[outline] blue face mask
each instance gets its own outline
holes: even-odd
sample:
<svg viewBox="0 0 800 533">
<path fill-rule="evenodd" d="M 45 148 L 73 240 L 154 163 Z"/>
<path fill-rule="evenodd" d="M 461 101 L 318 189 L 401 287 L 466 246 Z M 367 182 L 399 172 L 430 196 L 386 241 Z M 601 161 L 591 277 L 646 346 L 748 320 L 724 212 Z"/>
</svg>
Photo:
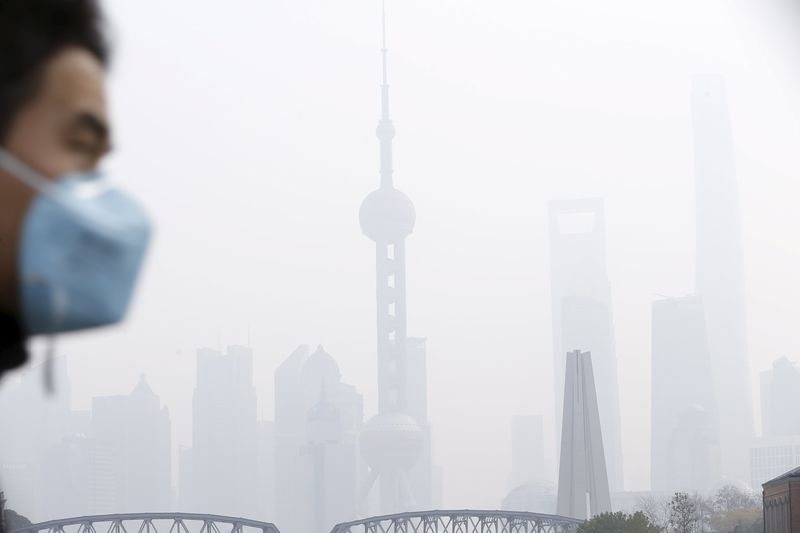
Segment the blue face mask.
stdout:
<svg viewBox="0 0 800 533">
<path fill-rule="evenodd" d="M 28 209 L 21 231 L 18 268 L 22 326 L 27 335 L 50 334 L 86 329 L 120 322 L 126 313 L 151 235 L 151 225 L 144 211 L 127 195 L 107 182 L 96 172 L 66 175 L 52 182 L 0 148 L 0 168 L 38 192 Z"/>
</svg>

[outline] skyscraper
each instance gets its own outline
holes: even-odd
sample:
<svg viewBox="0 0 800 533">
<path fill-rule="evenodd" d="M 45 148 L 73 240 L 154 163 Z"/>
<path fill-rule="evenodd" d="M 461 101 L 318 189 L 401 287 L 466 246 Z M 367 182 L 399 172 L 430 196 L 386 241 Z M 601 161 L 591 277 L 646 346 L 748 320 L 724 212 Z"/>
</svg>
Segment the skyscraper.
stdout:
<svg viewBox="0 0 800 533">
<path fill-rule="evenodd" d="M 557 514 L 582 519 L 586 519 L 601 513 L 611 511 L 609 488 L 603 444 L 603 439 L 592 367 L 592 358 L 589 352 L 574 351 L 567 353 L 565 369 L 565 382 L 563 406 L 563 426 L 561 434 L 561 446 L 557 503 Z"/>
<path fill-rule="evenodd" d="M 192 507 L 199 512 L 237 516 L 256 516 L 258 507 L 257 496 L 258 455 L 257 450 L 257 402 L 252 380 L 252 350 L 242 346 L 228 346 L 226 354 L 210 349 L 200 349 L 197 353 L 197 382 L 193 397 L 193 435 L 191 457 Z"/>
<path fill-rule="evenodd" d="M 358 447 L 358 435 L 363 422 L 363 400 L 353 386 L 343 383 L 338 364 L 320 345 L 310 356 L 308 346 L 301 346 L 288 357 L 275 373 L 276 445 L 276 467 L 277 523 L 281 528 L 303 533 L 312 533 L 329 530 L 337 523 L 354 519 L 358 509 L 358 488 L 361 475 Z"/>
<path fill-rule="evenodd" d="M 673 492 L 678 490 L 704 492 L 712 489 L 719 479 L 719 428 L 706 335 L 703 305 L 698 297 L 691 297 L 665 299 L 654 302 L 652 310 L 652 367 L 651 468 L 651 488 L 655 491 Z"/>
<path fill-rule="evenodd" d="M 543 421 L 541 415 L 523 415 L 512 417 L 511 430 L 511 465 L 510 490 L 522 485 L 533 482 L 544 482 L 544 448 Z"/>
<path fill-rule="evenodd" d="M 384 4 L 382 58 L 383 68 L 381 118 L 376 131 L 380 144 L 380 187 L 366 197 L 361 206 L 359 216 L 362 232 L 376 244 L 377 355 L 378 359 L 379 411 L 364 427 L 361 443 L 365 460 L 370 467 L 369 488 L 377 480 L 380 486 L 380 512 L 389 513 L 413 507 L 427 507 L 431 493 L 431 473 L 429 456 L 430 442 L 425 401 L 421 395 L 425 388 L 424 345 L 408 338 L 406 328 L 405 239 L 414 230 L 415 210 L 411 200 L 393 185 L 392 142 L 395 132 L 389 113 L 385 11 Z"/>
<path fill-rule="evenodd" d="M 800 401 L 798 397 L 800 390 L 800 365 L 784 357 L 774 360 L 772 369 L 761 372 L 761 400 L 763 437 L 793 436 L 800 436 Z"/>
<path fill-rule="evenodd" d="M 76 427 L 76 412 L 70 408 L 70 386 L 65 358 L 60 357 L 53 360 L 56 388 L 52 397 L 43 394 L 42 365 L 37 365 L 6 378 L 0 388 L 0 428 L 4 429 L 0 438 L 0 481 L 12 508 L 34 521 L 41 521 L 58 518 L 53 512 L 66 510 L 76 514 L 86 512 L 85 501 L 71 501 L 76 494 L 71 494 L 68 498 L 58 494 L 62 501 L 54 505 L 52 486 L 85 488 L 85 479 L 69 479 L 70 472 L 65 468 L 57 470 L 45 468 L 55 456 L 60 455 L 65 462 L 79 459 L 85 452 L 83 440 L 77 447 L 83 448 L 77 451 L 63 445 L 81 432 L 85 435 L 88 429 L 88 415 L 81 416 L 80 427 Z"/>
<path fill-rule="evenodd" d="M 96 397 L 92 400 L 91 442 L 89 468 L 90 505 L 89 512 L 94 514 L 167 511 L 171 504 L 171 429 L 169 412 L 152 390 L 142 375 L 139 382 L 131 393 L 127 395 Z"/>
<path fill-rule="evenodd" d="M 800 465 L 800 435 L 782 436 L 763 437 L 756 440 L 750 451 L 750 463 L 751 475 L 750 486 L 756 490 L 760 486 L 767 481 L 779 475 Z"/>
<path fill-rule="evenodd" d="M 716 398 L 720 420 L 721 467 L 723 476 L 744 481 L 748 479 L 748 447 L 754 435 L 750 389 L 745 310 L 743 252 L 732 133 L 729 120 L 727 98 L 723 79 L 719 76 L 699 76 L 694 79 L 692 103 L 696 184 L 696 291 L 703 303 Z"/>
<path fill-rule="evenodd" d="M 603 433 L 610 488 L 614 492 L 623 490 L 623 475 L 617 369 L 611 302 L 611 290 L 607 272 L 603 202 L 599 199 L 551 201 L 550 210 L 551 290 L 555 380 L 556 432 L 557 438 L 560 432 L 566 350 L 579 349 L 592 352 L 598 405 Z"/>
<path fill-rule="evenodd" d="M 300 461 L 301 448 L 305 445 L 306 417 L 308 407 L 305 393 L 301 385 L 300 377 L 302 369 L 310 354 L 308 346 L 299 346 L 276 370 L 274 376 L 275 388 L 276 486 L 276 524 L 284 530 L 292 529 L 303 533 L 311 527 L 308 514 L 304 507 L 309 498 L 307 483 L 304 481 L 308 475 L 305 466 Z"/>
</svg>

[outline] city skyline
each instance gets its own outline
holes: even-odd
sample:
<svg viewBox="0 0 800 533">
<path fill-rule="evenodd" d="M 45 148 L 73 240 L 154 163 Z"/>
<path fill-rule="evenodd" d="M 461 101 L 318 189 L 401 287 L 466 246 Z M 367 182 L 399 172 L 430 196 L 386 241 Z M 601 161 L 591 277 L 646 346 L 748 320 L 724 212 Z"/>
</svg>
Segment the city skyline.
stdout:
<svg viewBox="0 0 800 533">
<path fill-rule="evenodd" d="M 626 488 L 645 489 L 649 486 L 650 304 L 657 294 L 680 295 L 694 292 L 690 108 L 691 72 L 717 70 L 714 60 L 698 65 L 684 48 L 672 54 L 658 47 L 667 42 L 636 7 L 615 4 L 652 31 L 645 57 L 600 53 L 602 40 L 584 17 L 574 29 L 587 35 L 573 56 L 562 46 L 537 20 L 571 21 L 571 6 L 484 11 L 469 5 L 454 25 L 439 5 L 424 13 L 414 4 L 393 5 L 393 111 L 398 120 L 397 164 L 403 187 L 419 206 L 420 228 L 408 258 L 409 330 L 429 335 L 429 418 L 435 429 L 435 456 L 443 460 L 446 501 L 453 505 L 489 505 L 505 493 L 510 463 L 509 414 L 543 414 L 546 445 L 552 446 L 554 401 L 547 262 L 547 202 L 553 198 L 600 197 L 605 198 L 610 280 L 612 284 Z M 220 144 L 200 166 L 190 156 L 202 145 L 196 135 L 178 139 L 166 128 L 157 132 L 153 156 L 139 138 L 155 118 L 135 103 L 150 95 L 130 80 L 148 79 L 174 62 L 170 28 L 142 23 L 140 7 L 112 4 L 109 15 L 120 24 L 120 54 L 111 79 L 119 118 L 119 152 L 108 164 L 153 205 L 159 224 L 158 244 L 128 325 L 89 336 L 60 339 L 58 352 L 71 356 L 74 407 L 87 411 L 92 397 L 129 392 L 141 372 L 171 410 L 174 447 L 191 445 L 191 397 L 196 347 L 250 344 L 254 350 L 253 375 L 259 416 L 267 420 L 273 410 L 270 380 L 278 363 L 300 343 L 323 344 L 338 360 L 344 375 L 363 393 L 366 413 L 376 413 L 373 252 L 359 233 L 354 211 L 375 178 L 374 135 L 377 6 L 346 6 L 354 17 L 344 22 L 324 6 L 303 2 L 253 14 L 241 36 L 223 32 L 245 49 L 254 48 L 267 56 L 227 64 L 218 80 L 196 72 L 170 90 L 170 107 L 148 98 L 147 104 L 174 123 L 189 120 L 187 130 L 201 130 L 194 94 L 201 94 Z M 779 355 L 797 358 L 787 304 L 797 299 L 796 259 L 789 245 L 795 215 L 781 191 L 794 166 L 787 121 L 792 112 L 769 77 L 752 76 L 758 86 L 729 63 L 721 65 L 728 82 L 741 192 L 748 309 L 755 338 L 750 340 L 751 381 Z M 228 75 L 246 85 L 227 109 L 218 106 L 221 79 Z M 191 32 L 175 47 L 191 57 L 219 57 Z M 491 44 L 489 55 L 526 68 L 494 68 L 464 36 L 468 32 Z M 237 191 L 224 198 L 209 185 L 209 176 L 225 175 Z M 138 47 L 152 47 L 139 34 L 152 38 L 167 56 L 145 63 Z M 498 457 L 492 467 L 470 464 L 476 448 Z M 247 124 L 230 124 L 226 118 L 245 110 L 257 119 Z M 156 161 L 163 161 L 173 179 L 155 179 Z M 273 49 L 297 49 L 291 61 L 281 63 Z M 290 80 L 295 96 L 275 87 L 274 79 Z M 177 146 L 185 158 L 168 157 L 159 146 Z M 555 66 L 570 64 L 570 83 L 564 83 Z M 778 138 L 770 147 L 753 133 L 766 131 Z M 231 148 L 229 139 L 250 136 L 259 140 Z M 467 480 L 476 474 L 487 480 L 484 488 L 471 487 Z M 503 29 L 482 28 L 472 17 L 489 20 Z M 594 62 L 615 81 L 595 77 Z M 433 38 L 445 26 L 453 42 Z M 560 60 L 548 63 L 543 50 L 549 50 Z M 682 34 L 680 21 L 672 23 L 671 34 Z M 587 106 L 578 113 L 569 106 L 578 101 Z M 547 377 L 535 391 L 529 380 Z M 646 66 L 660 61 L 665 71 Z M 472 70 L 493 74 L 476 78 Z"/>
</svg>

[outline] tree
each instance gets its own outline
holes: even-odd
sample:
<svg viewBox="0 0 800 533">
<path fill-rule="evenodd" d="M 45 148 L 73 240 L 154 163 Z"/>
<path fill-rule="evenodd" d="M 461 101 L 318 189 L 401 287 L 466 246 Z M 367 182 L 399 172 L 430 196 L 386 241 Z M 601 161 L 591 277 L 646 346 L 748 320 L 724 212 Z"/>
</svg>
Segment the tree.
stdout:
<svg viewBox="0 0 800 533">
<path fill-rule="evenodd" d="M 6 509 L 4 512 L 4 516 L 5 524 L 6 531 L 13 531 L 13 530 L 29 526 L 32 524 L 31 521 L 24 516 L 10 509 Z"/>
<path fill-rule="evenodd" d="M 577 533 L 660 533 L 660 528 L 652 524 L 642 512 L 638 511 L 632 514 L 626 514 L 622 512 L 608 513 L 602 513 L 585 522 L 578 527 Z"/>
<path fill-rule="evenodd" d="M 643 513 L 650 523 L 658 527 L 661 531 L 665 531 L 668 527 L 669 515 L 669 498 L 662 496 L 657 496 L 652 494 L 638 498 L 636 508 Z"/>
<path fill-rule="evenodd" d="M 671 533 L 697 533 L 699 529 L 698 507 L 694 499 L 684 492 L 676 492 L 669 504 L 669 509 L 668 528 Z"/>
<path fill-rule="evenodd" d="M 762 517 L 762 505 L 760 499 L 752 492 L 740 489 L 733 485 L 726 485 L 719 489 L 712 501 L 713 511 L 711 522 L 714 531 L 718 533 L 752 533 L 763 530 Z"/>
<path fill-rule="evenodd" d="M 758 509 L 761 507 L 761 503 L 754 493 L 740 489 L 733 485 L 725 485 L 719 489 L 713 499 L 714 512 L 728 512 L 733 511 Z"/>
</svg>

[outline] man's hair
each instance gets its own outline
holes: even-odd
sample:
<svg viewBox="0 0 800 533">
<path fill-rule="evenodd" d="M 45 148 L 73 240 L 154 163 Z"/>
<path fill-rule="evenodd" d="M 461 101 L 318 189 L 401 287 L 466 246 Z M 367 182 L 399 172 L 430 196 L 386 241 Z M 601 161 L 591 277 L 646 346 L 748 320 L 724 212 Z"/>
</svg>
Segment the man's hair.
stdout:
<svg viewBox="0 0 800 533">
<path fill-rule="evenodd" d="M 45 65 L 53 56 L 66 47 L 75 46 L 86 49 L 106 67 L 109 53 L 103 29 L 102 16 L 96 0 L 0 0 L 0 144 L 4 143 L 16 114 L 20 108 L 36 95 Z"/>
</svg>

